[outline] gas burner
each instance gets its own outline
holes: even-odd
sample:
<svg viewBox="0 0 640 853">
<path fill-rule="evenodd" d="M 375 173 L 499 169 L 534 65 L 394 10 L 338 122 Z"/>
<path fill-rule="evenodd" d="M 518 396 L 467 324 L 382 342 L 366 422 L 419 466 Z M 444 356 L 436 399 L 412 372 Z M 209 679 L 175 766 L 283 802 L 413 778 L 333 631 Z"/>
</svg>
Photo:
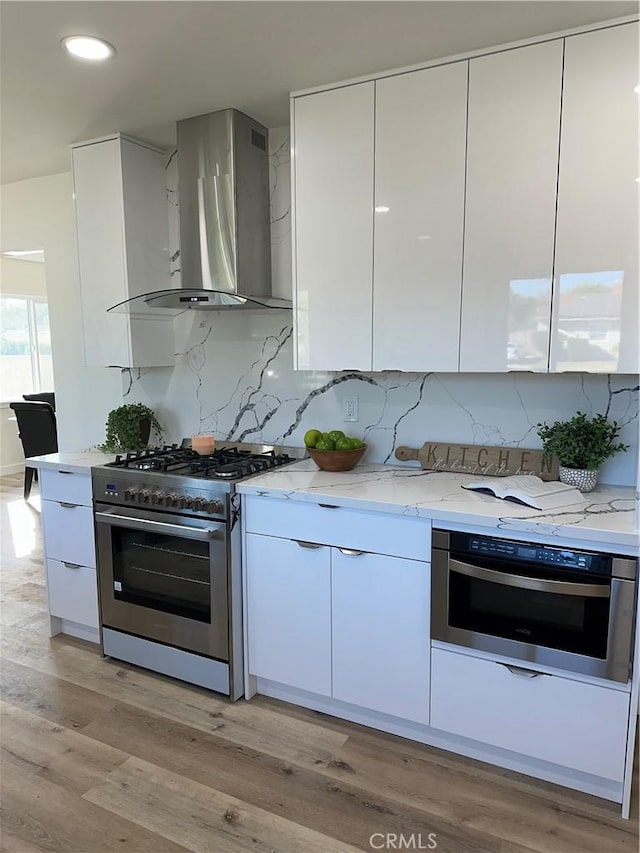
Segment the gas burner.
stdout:
<svg viewBox="0 0 640 853">
<path fill-rule="evenodd" d="M 116 456 L 116 461 L 107 466 L 152 473 L 168 473 L 182 477 L 205 479 L 235 480 L 294 461 L 292 456 L 272 449 L 260 452 L 235 446 L 222 447 L 207 455 L 200 455 L 188 447 L 174 444 L 161 447 L 142 450 Z"/>
</svg>

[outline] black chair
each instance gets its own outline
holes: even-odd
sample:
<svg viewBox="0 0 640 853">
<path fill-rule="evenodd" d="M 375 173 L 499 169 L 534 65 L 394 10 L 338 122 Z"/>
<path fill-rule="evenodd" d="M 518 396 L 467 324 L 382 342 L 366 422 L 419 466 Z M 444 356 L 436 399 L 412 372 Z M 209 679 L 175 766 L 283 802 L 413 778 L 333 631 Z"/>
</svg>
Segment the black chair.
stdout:
<svg viewBox="0 0 640 853">
<path fill-rule="evenodd" d="M 42 393 L 24 394 L 22 398 L 26 401 L 38 401 L 48 403 L 52 408 L 54 412 L 56 411 L 55 398 L 55 392 L 40 392 Z"/>
<path fill-rule="evenodd" d="M 16 401 L 9 404 L 16 416 L 20 438 L 22 443 L 25 459 L 24 500 L 29 498 L 34 472 L 37 476 L 37 470 L 28 465 L 28 457 L 57 452 L 58 448 L 56 416 L 53 409 L 49 403 L 37 401 Z"/>
</svg>

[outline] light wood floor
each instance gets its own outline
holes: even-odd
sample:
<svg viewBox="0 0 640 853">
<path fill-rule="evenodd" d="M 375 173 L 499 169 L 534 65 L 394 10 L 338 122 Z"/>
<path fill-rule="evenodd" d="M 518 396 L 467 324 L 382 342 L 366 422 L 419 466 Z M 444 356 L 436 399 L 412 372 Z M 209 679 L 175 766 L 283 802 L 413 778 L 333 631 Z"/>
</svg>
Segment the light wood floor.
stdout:
<svg viewBox="0 0 640 853">
<path fill-rule="evenodd" d="M 299 851 L 303 853 L 382 849 L 387 832 L 398 850 L 402 833 L 410 849 L 436 849 L 443 852 L 490 851 L 497 853 L 608 853 L 638 850 L 638 811 L 635 805 L 631 822 L 622 821 L 612 804 L 381 733 L 261 697 L 232 704 L 215 694 L 103 658 L 95 646 L 61 636 L 48 639 L 37 488 L 28 505 L 21 500 L 21 476 L 0 478 L 2 521 L 2 837 L 3 851 L 189 851 L 216 853 L 257 851 Z"/>
</svg>

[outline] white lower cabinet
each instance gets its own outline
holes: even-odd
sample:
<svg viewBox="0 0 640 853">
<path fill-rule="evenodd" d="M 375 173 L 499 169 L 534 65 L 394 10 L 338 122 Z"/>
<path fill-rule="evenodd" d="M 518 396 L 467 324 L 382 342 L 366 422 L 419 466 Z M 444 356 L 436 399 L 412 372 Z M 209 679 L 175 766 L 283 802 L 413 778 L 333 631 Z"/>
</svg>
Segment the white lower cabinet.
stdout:
<svg viewBox="0 0 640 853">
<path fill-rule="evenodd" d="M 333 548 L 331 556 L 332 598 L 332 642 L 333 698 L 408 720 L 426 724 L 429 719 L 429 565 L 422 562 L 344 549 Z"/>
<path fill-rule="evenodd" d="M 282 501 L 250 497 L 245 503 L 246 548 L 245 553 L 246 612 L 249 674 L 257 677 L 402 719 L 427 724 L 429 715 L 430 585 L 430 523 L 419 520 L 288 501 L 285 512 Z M 403 556 L 375 553 L 383 549 L 397 549 Z"/>
<path fill-rule="evenodd" d="M 624 691 L 576 681 L 560 676 L 536 673 L 533 669 L 518 667 L 434 647 L 432 651 L 431 684 L 431 726 L 437 729 L 537 759 L 618 782 L 623 780 L 630 696 Z"/>
<path fill-rule="evenodd" d="M 46 565 L 50 615 L 98 630 L 98 611 L 97 578 L 95 569 L 72 563 L 48 559 Z"/>
<path fill-rule="evenodd" d="M 40 477 L 43 535 L 47 587 L 52 635 L 62 632 L 97 642 L 99 626 L 95 539 L 90 471 L 70 471 L 61 469 L 41 469 Z"/>
<path fill-rule="evenodd" d="M 95 568 L 96 562 L 93 516 L 92 508 L 71 503 L 42 500 L 42 513 L 46 555 L 48 559 L 65 561 Z"/>
<path fill-rule="evenodd" d="M 251 674 L 325 696 L 331 696 L 331 606 L 330 547 L 248 533 L 245 559 L 246 573 L 248 641 Z"/>
</svg>

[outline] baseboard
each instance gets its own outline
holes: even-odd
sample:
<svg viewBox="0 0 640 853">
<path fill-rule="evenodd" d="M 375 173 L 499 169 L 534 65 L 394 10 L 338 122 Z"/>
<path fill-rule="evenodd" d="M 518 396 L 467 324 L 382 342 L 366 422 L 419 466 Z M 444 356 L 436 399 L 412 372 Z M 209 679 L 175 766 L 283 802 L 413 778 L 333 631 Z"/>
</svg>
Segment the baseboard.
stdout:
<svg viewBox="0 0 640 853">
<path fill-rule="evenodd" d="M 0 466 L 0 476 L 7 476 L 23 472 L 24 470 L 24 462 L 22 462 L 4 466 Z"/>
</svg>

